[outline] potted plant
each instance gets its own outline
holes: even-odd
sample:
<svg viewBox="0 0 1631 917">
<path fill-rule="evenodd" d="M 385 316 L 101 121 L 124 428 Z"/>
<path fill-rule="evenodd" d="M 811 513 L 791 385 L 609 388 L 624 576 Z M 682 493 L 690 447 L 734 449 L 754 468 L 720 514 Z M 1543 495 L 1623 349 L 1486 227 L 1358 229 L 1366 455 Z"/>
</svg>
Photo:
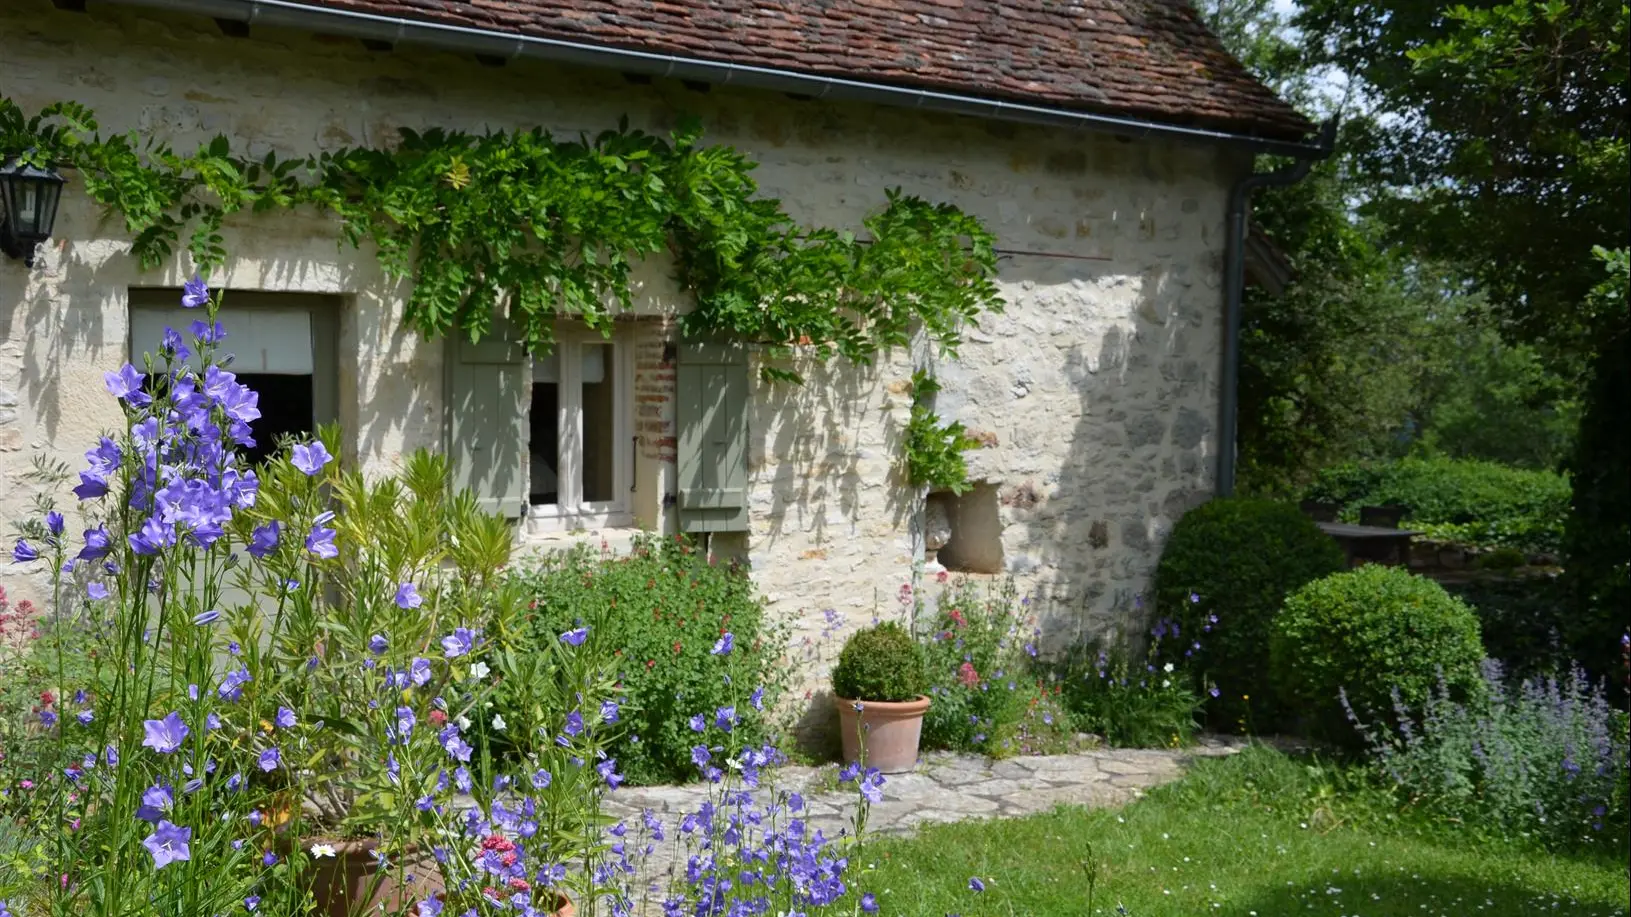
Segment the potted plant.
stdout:
<svg viewBox="0 0 1631 917">
<path fill-rule="evenodd" d="M 923 692 L 927 683 L 921 650 L 910 634 L 898 624 L 886 622 L 853 634 L 846 642 L 832 676 L 837 701 L 844 760 L 851 763 L 860 761 L 887 774 L 911 771 L 916 763 L 923 718 L 931 703 Z"/>
</svg>

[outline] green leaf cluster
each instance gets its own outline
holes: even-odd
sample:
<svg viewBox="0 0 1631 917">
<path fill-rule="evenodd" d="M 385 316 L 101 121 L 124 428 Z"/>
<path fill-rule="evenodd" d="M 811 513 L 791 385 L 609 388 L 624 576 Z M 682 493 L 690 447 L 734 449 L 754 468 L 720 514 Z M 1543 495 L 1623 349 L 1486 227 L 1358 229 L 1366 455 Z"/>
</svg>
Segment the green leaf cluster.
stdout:
<svg viewBox="0 0 1631 917">
<path fill-rule="evenodd" d="M 697 744 L 759 747 L 771 739 L 771 723 L 753 707 L 754 691 L 764 688 L 758 704 L 772 712 L 787 689 L 793 668 L 785 664 L 786 627 L 766 617 L 764 604 L 743 567 L 712 562 L 687 539 L 641 536 L 628 554 L 612 555 L 581 545 L 514 568 L 508 582 L 522 596 L 528 644 L 555 642 L 560 634 L 581 626 L 589 627 L 586 653 L 612 659 L 623 692 L 622 735 L 609 749 L 631 785 L 647 785 L 690 781 L 698 776 L 690 751 Z M 721 707 L 735 707 L 740 720 L 726 737 L 715 722 Z M 726 631 L 735 637 L 730 654 L 714 654 L 713 649 Z M 702 733 L 691 730 L 690 719 L 701 714 L 708 728 Z"/>
<path fill-rule="evenodd" d="M 967 464 L 962 453 L 982 446 L 980 439 L 969 436 L 960 421 L 942 422 L 934 410 L 933 397 L 941 388 L 938 382 L 924 370 L 917 370 L 912 377 L 912 404 L 905 436 L 904 458 L 909 482 L 916 486 L 960 494 L 970 489 Z"/>
<path fill-rule="evenodd" d="M 1488 462 L 1436 458 L 1408 459 L 1387 463 L 1347 463 L 1322 470 L 1305 492 L 1305 498 L 1340 504 L 1344 518 L 1356 522 L 1361 505 L 1400 505 L 1407 508 L 1405 518 L 1411 526 L 1452 527 L 1442 531 L 1459 541 L 1478 546 L 1508 546 L 1535 552 L 1559 552 L 1571 498 L 1570 479 L 1554 472 L 1526 470 Z"/>
<path fill-rule="evenodd" d="M 458 330 L 476 341 L 506 319 L 535 354 L 549 350 L 555 318 L 574 315 L 593 327 L 606 328 L 615 309 L 631 305 L 630 272 L 635 261 L 666 251 L 673 256 L 678 281 L 697 303 L 684 319 L 687 332 L 720 334 L 766 346 L 773 358 L 795 351 L 868 363 L 878 350 L 904 344 L 918 327 L 948 352 L 955 352 L 964 326 L 1003 306 L 995 284 L 994 237 L 979 221 L 955 208 L 889 190 L 885 208 L 864 220 L 869 240 L 832 229 L 798 226 L 774 198 L 760 197 L 750 158 L 731 147 L 702 145 L 700 125 L 688 121 L 665 139 L 622 125 L 594 136 L 563 141 L 540 129 L 472 134 L 447 130 L 407 131 L 389 148 L 349 148 L 304 159 L 245 159 L 222 136 L 187 154 L 134 132 L 103 137 L 91 110 L 74 102 L 53 104 L 30 118 L 10 99 L 0 98 L 0 156 L 20 156 L 77 169 L 90 196 L 123 220 L 144 269 L 162 263 L 183 243 L 203 271 L 226 260 L 220 224 L 232 212 L 314 205 L 338 215 L 349 243 L 371 242 L 388 273 L 414 280 L 405 319 L 428 338 Z M 771 366 L 769 376 L 799 381 L 793 369 Z"/>
</svg>

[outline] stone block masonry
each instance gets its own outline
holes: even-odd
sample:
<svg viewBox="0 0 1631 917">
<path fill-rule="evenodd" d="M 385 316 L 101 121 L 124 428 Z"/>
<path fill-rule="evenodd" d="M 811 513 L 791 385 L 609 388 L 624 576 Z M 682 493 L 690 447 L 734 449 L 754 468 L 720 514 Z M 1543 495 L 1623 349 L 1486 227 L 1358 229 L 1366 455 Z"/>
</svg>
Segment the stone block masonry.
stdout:
<svg viewBox="0 0 1631 917">
<path fill-rule="evenodd" d="M 760 589 L 812 644 L 828 626 L 824 609 L 853 625 L 898 613 L 897 597 L 921 554 L 922 495 L 904 480 L 899 462 L 913 368 L 930 363 L 944 384 L 937 406 L 988 444 L 969 455 L 973 478 L 992 488 L 1002 571 L 1033 597 L 1052 641 L 1137 625 L 1135 597 L 1148 590 L 1162 541 L 1179 515 L 1212 492 L 1221 330 L 1221 260 L 1226 189 L 1251 163 L 1217 149 L 1039 129 L 858 105 L 803 102 L 720 87 L 701 94 L 669 80 L 634 86 L 614 73 L 525 63 L 494 69 L 454 55 L 409 48 L 380 54 L 349 40 L 256 28 L 248 39 L 223 36 L 209 19 L 94 4 L 88 14 L 59 9 L 47 0 L 0 4 L 0 87 L 28 111 L 67 98 L 93 107 L 105 133 L 139 129 L 188 150 L 220 133 L 246 154 L 309 155 L 350 145 L 389 145 L 400 127 L 481 130 L 542 127 L 568 136 L 629 122 L 661 135 L 689 114 L 702 118 L 709 142 L 735 145 L 757 160 L 760 187 L 807 224 L 858 230 L 892 187 L 977 214 L 999 237 L 1005 314 L 984 319 L 957 356 L 886 352 L 864 367 L 797 359 L 804 387 L 757 382 L 748 411 L 751 531 L 718 547 L 746 554 Z M 32 512 L 26 475 L 36 457 L 77 464 L 93 437 L 121 422 L 100 378 L 128 358 L 129 289 L 178 285 L 193 272 L 184 254 L 148 274 L 138 271 L 117 220 L 105 220 L 71 174 L 55 232 L 32 273 L 13 260 L 0 261 L 0 520 Z M 231 259 L 211 281 L 229 289 L 327 293 L 340 305 L 340 412 L 347 459 L 373 475 L 388 472 L 413 448 L 439 447 L 444 427 L 442 343 L 422 341 L 399 321 L 408 284 L 384 276 L 373 253 L 341 243 L 335 220 L 315 212 L 233 217 L 222 230 Z M 674 371 L 666 352 L 690 299 L 675 287 L 663 257 L 639 265 L 632 328 L 635 519 L 659 531 L 672 531 L 675 450 Z M 15 599 L 41 599 L 45 570 L 0 564 L 0 582 Z M 627 531 L 527 536 L 535 547 L 581 538 L 626 544 Z"/>
</svg>

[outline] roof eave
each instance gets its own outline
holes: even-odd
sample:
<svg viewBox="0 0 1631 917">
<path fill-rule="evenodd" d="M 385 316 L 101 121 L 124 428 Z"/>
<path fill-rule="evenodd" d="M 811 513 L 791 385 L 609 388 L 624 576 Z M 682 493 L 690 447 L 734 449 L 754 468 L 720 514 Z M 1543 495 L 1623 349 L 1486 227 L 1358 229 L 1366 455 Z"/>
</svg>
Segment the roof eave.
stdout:
<svg viewBox="0 0 1631 917">
<path fill-rule="evenodd" d="M 1219 144 L 1252 152 L 1308 159 L 1326 158 L 1331 150 L 1313 141 L 1265 137 L 1204 127 L 884 83 L 538 36 L 532 36 L 277 0 L 111 0 L 126 5 L 201 15 L 229 22 L 304 30 L 398 44 L 412 44 L 504 59 L 527 58 L 689 80 L 978 117 L 993 120 L 1105 132 L 1136 138 L 1159 138 Z"/>
</svg>

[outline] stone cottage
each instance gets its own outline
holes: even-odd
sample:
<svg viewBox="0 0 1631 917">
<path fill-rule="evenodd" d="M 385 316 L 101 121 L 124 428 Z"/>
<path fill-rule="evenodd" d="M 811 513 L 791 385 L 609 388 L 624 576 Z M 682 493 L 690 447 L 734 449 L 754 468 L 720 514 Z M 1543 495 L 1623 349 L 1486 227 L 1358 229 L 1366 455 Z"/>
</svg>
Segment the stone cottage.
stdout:
<svg viewBox="0 0 1631 917">
<path fill-rule="evenodd" d="M 760 187 L 803 223 L 858 230 L 891 187 L 974 214 L 997 235 L 1003 311 L 973 328 L 955 361 L 920 346 L 883 353 L 869 366 L 804 360 L 802 386 L 762 380 L 753 350 L 708 351 L 681 340 L 674 319 L 691 307 L 661 256 L 640 264 L 633 306 L 608 337 L 563 320 L 551 355 L 532 361 L 497 337 L 478 345 L 421 338 L 401 321 L 408 281 L 389 278 L 373 251 L 343 242 L 336 220 L 313 209 L 232 215 L 220 233 L 229 256 L 210 282 L 228 293 L 240 374 L 263 394 L 260 438 L 339 420 L 348 462 L 382 473 L 419 446 L 448 451 L 463 482 L 518 523 L 527 544 L 544 547 L 582 538 L 617 546 L 638 529 L 700 532 L 715 552 L 746 557 L 762 590 L 784 614 L 831 609 L 860 618 L 890 607 L 930 550 L 951 570 L 1013 575 L 1059 637 L 1101 627 L 1134 609 L 1174 520 L 1227 483 L 1226 309 L 1246 242 L 1229 202 L 1244 201 L 1257 152 L 1308 160 L 1324 154 L 1309 122 L 1245 73 L 1181 0 L 619 0 L 8 0 L 0 10 L 0 91 L 28 112 L 66 98 L 94 108 L 105 132 L 135 131 L 189 150 L 219 134 L 251 155 L 305 156 L 341 147 L 389 144 L 401 129 L 545 129 L 567 136 L 629 123 L 663 134 L 682 113 L 700 117 L 708 139 L 751 155 Z M 121 419 L 102 375 L 154 346 L 194 268 L 184 253 L 141 271 L 118 218 L 104 216 L 69 169 L 53 231 L 32 264 L 0 259 L 0 517 L 13 521 L 31 512 L 36 457 L 78 464 L 88 442 Z M 962 495 L 924 494 L 902 475 L 899 449 L 914 368 L 932 368 L 943 386 L 934 408 L 985 444 L 967 455 L 974 487 Z M 0 566 L 0 583 L 16 598 L 37 597 L 46 575 L 36 566 Z"/>
</svg>

